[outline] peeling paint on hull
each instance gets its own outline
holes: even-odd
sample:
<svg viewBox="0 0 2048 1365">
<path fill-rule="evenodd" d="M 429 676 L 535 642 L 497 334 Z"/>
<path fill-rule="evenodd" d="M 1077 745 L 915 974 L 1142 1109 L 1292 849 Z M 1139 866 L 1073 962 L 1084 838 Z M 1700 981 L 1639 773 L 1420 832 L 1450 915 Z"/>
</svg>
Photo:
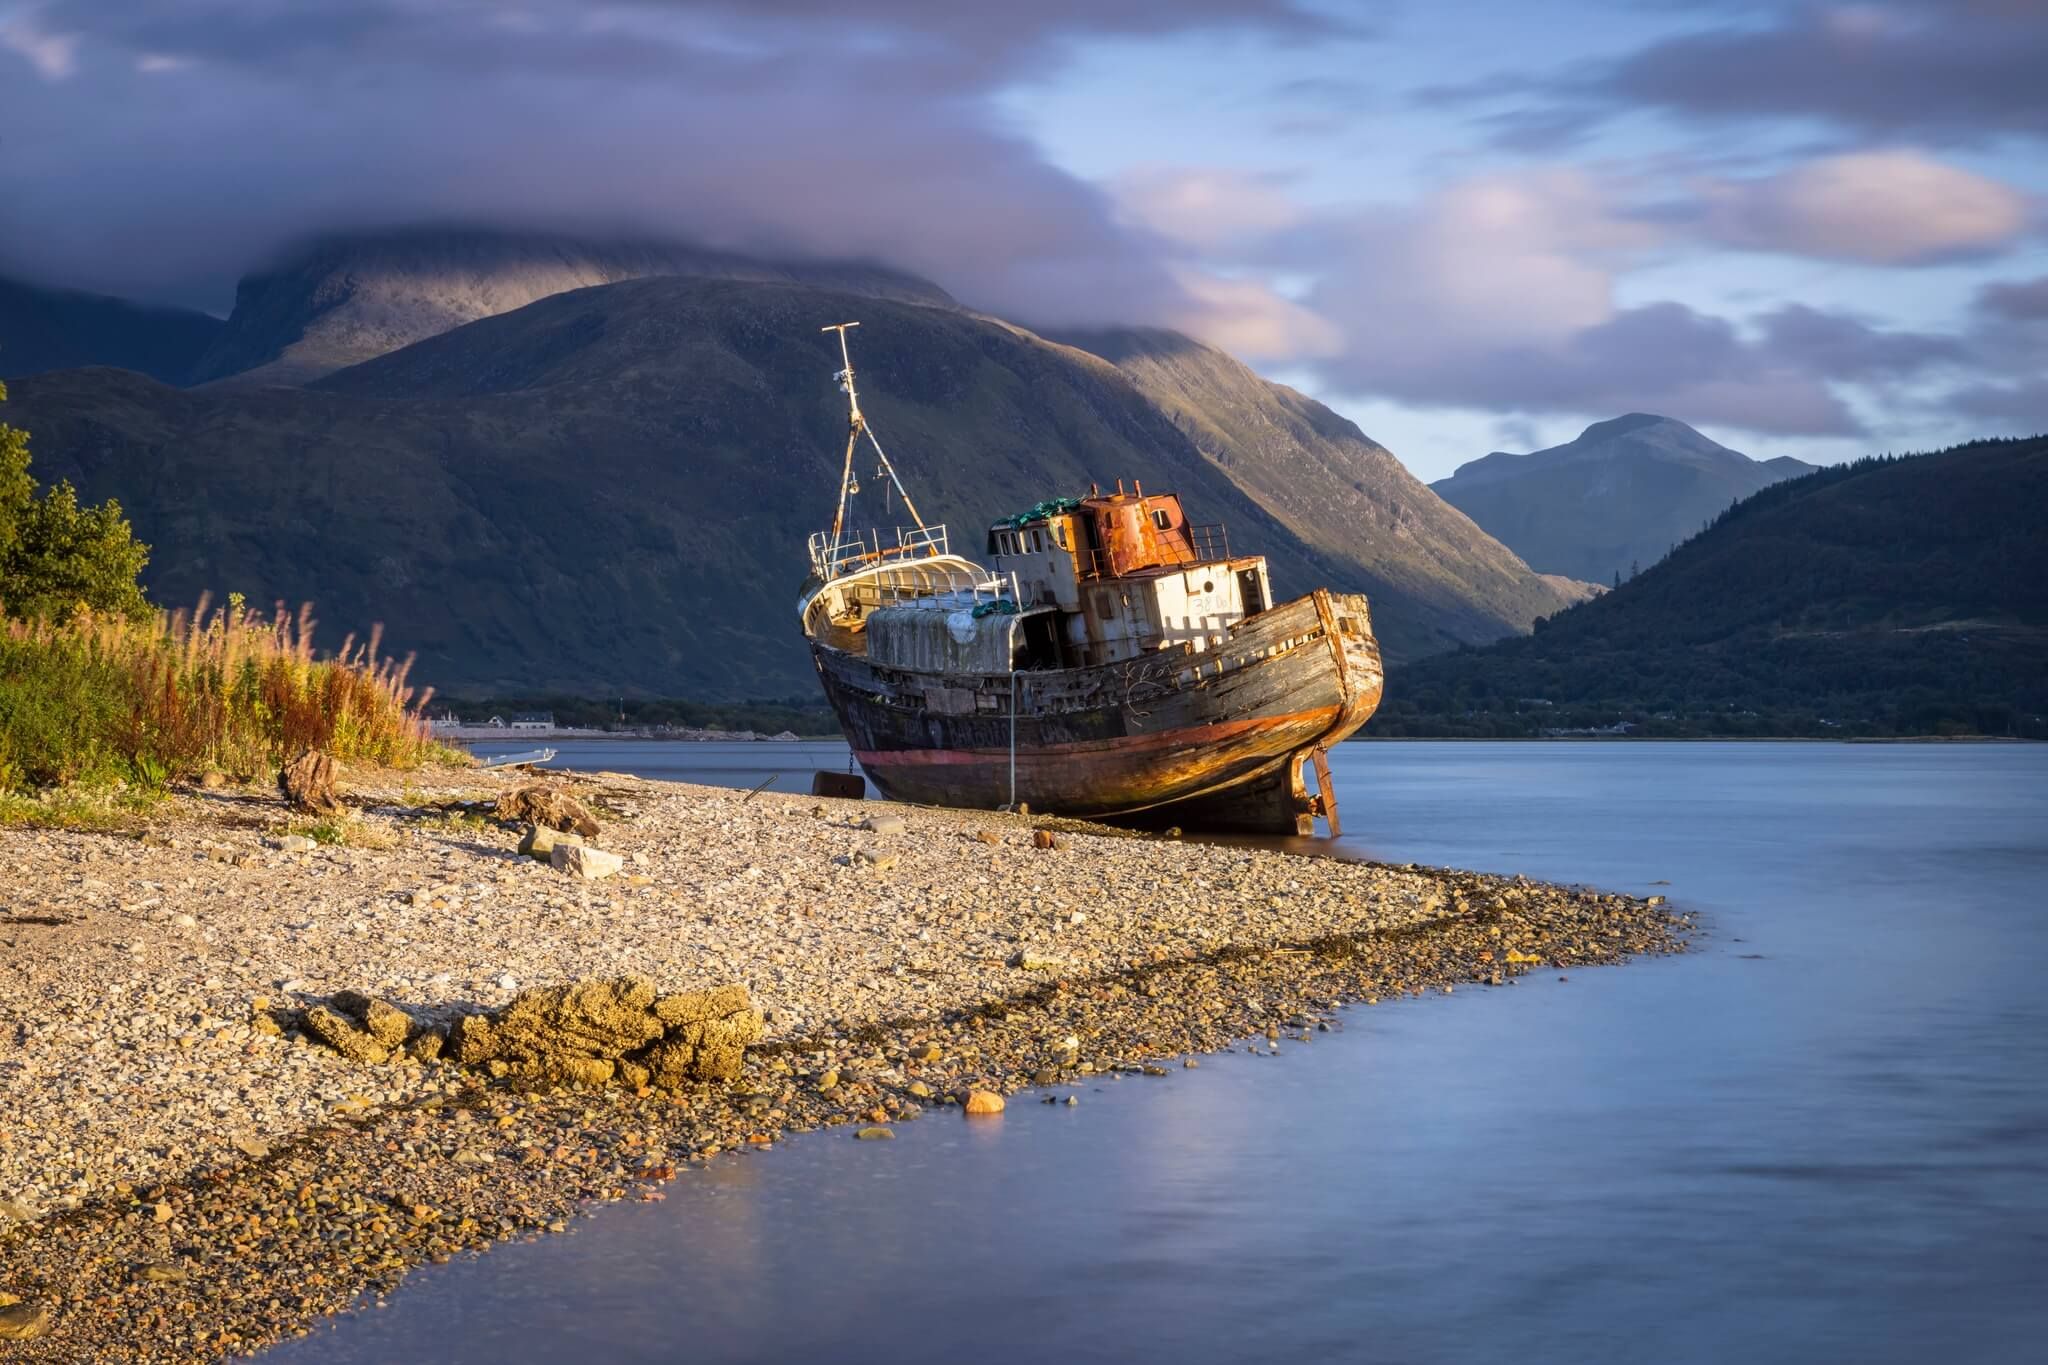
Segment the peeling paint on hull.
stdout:
<svg viewBox="0 0 2048 1365">
<path fill-rule="evenodd" d="M 997 809 L 1014 798 L 1036 811 L 1220 830 L 1306 833 L 1310 807 L 1299 769 L 1315 750 L 1343 740 L 1364 724 L 1378 704 L 1384 679 L 1364 597 L 1318 592 L 1239 622 L 1221 646 L 1199 653 L 1164 653 L 1088 668 L 983 675 L 923 674 L 875 666 L 862 656 L 813 641 L 813 652 L 826 693 L 857 757 L 879 791 L 892 799 L 955 807 Z"/>
</svg>

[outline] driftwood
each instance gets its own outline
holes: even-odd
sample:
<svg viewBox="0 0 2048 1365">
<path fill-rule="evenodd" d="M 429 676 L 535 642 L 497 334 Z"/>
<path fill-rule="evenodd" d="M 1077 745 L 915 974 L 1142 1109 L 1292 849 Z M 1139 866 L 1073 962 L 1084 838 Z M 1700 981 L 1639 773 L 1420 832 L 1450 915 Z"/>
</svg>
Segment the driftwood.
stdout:
<svg viewBox="0 0 2048 1365">
<path fill-rule="evenodd" d="M 342 808 L 335 786 L 335 767 L 331 757 L 318 750 L 308 749 L 282 767 L 278 779 L 279 789 L 287 803 L 295 810 L 325 815 L 338 813 Z"/>
<path fill-rule="evenodd" d="M 600 828 L 588 808 L 562 788 L 546 785 L 531 785 L 501 796 L 495 807 L 495 815 L 501 820 L 529 823 L 592 838 L 598 835 Z"/>
</svg>

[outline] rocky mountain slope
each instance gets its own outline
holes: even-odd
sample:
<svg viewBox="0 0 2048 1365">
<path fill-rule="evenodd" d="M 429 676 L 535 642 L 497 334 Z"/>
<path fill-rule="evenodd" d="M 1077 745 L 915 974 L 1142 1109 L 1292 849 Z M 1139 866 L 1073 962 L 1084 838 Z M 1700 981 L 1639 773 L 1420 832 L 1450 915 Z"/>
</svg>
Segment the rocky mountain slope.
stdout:
<svg viewBox="0 0 2048 1365">
<path fill-rule="evenodd" d="M 857 315 L 864 406 L 928 518 L 948 522 L 970 554 L 993 517 L 1118 476 L 1180 491 L 1198 519 L 1229 522 L 1234 544 L 1269 554 L 1278 591 L 1369 584 L 1365 565 L 1298 536 L 1215 465 L 1113 364 L 961 310 L 859 297 L 808 286 L 662 277 L 573 291 L 456 329 L 299 388 L 218 385 L 180 391 L 126 372 L 95 368 L 42 376 L 15 385 L 8 420 L 33 432 L 38 474 L 72 479 L 87 499 L 117 495 L 154 552 L 148 582 L 159 602 L 239 590 L 255 601 L 311 599 L 335 632 L 382 620 L 391 639 L 420 653 L 419 678 L 448 691 L 623 691 L 712 698 L 808 694 L 814 683 L 793 615 L 805 538 L 830 519 L 843 438 L 844 402 L 831 380 L 839 357 L 820 324 Z M 1390 585 L 1377 598 L 1391 655 L 1413 654 L 1446 638 L 1486 638 L 1513 628 L 1505 619 L 1478 629 L 1466 612 L 1440 625 L 1427 601 L 1404 602 Z M 863 521 L 887 526 L 903 519 L 862 464 Z"/>
<path fill-rule="evenodd" d="M 1785 457 L 1761 463 L 1712 441 L 1680 420 L 1636 412 L 1591 426 L 1572 442 L 1524 455 L 1495 452 L 1467 464 L 1429 487 L 1539 571 L 1605 584 L 1656 562 L 1735 501 L 1781 480 L 1810 472 L 1814 467 Z"/>
<path fill-rule="evenodd" d="M 1413 654 L 1521 632 L 1531 620 L 1593 595 L 1593 586 L 1537 573 L 1417 480 L 1391 453 L 1334 411 L 1290 388 L 1264 379 L 1226 353 L 1175 332 L 1153 329 L 1059 333 L 1059 339 L 1109 360 L 1166 414 L 1203 455 L 1289 530 L 1331 575 L 1360 583 L 1374 599 L 1381 626 Z"/>
<path fill-rule="evenodd" d="M 237 384 L 299 384 L 485 317 L 497 315 L 565 291 L 641 278 L 679 276 L 809 284 L 865 295 L 951 306 L 951 297 L 927 281 L 883 268 L 857 264 L 778 264 L 673 243 L 587 240 L 556 235 L 433 227 L 332 236 L 303 245 L 271 267 L 242 279 L 229 321 L 193 368 L 193 382 L 230 379 Z"/>
<path fill-rule="evenodd" d="M 190 377 L 198 358 L 224 326 L 221 320 L 192 310 L 147 307 L 109 296 L 48 288 L 0 276 L 0 380 L 87 365 L 109 365 L 137 371 L 169 383 L 183 383 Z"/>
<path fill-rule="evenodd" d="M 1974 443 L 1931 455 L 1874 459 L 1828 469 L 1757 492 L 1622 588 L 1542 622 L 1532 636 L 1423 660 L 1393 671 L 1381 729 L 1399 733 L 1527 734 L 1539 729 L 1631 723 L 1641 733 L 1874 735 L 1948 733 L 2048 735 L 2048 438 Z"/>
</svg>

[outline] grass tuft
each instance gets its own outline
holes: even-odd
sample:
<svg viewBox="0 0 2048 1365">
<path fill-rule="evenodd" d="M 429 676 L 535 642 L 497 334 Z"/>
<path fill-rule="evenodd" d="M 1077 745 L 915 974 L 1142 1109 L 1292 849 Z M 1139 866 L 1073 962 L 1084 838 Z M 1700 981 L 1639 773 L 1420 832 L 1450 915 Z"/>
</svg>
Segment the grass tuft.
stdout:
<svg viewBox="0 0 2048 1365">
<path fill-rule="evenodd" d="M 422 712 L 430 693 L 415 693 L 406 680 L 411 661 L 380 657 L 378 632 L 359 645 L 351 636 L 334 656 L 316 657 L 310 608 L 263 617 L 246 610 L 238 599 L 210 612 L 203 598 L 196 610 L 162 613 L 140 620 L 82 613 L 65 623 L 9 621 L 0 633 L 0 792 L 57 786 L 109 787 L 122 782 L 149 793 L 213 770 L 248 781 L 273 772 L 288 756 L 311 746 L 341 758 L 406 769 L 452 756 L 433 740 Z"/>
</svg>

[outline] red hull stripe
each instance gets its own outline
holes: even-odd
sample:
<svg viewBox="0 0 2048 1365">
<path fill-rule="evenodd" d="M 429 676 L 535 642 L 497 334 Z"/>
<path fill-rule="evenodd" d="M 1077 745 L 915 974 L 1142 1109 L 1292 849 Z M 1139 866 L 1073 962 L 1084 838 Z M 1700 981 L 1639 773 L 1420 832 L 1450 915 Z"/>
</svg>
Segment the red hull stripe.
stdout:
<svg viewBox="0 0 2048 1365">
<path fill-rule="evenodd" d="M 1339 707 L 1326 707 L 1278 716 L 1210 724 L 1146 735 L 1038 746 L 1018 751 L 1019 762 L 1103 755 L 1121 756 L 1212 744 L 1270 730 L 1304 724 L 1327 725 L 1338 716 Z M 972 750 L 946 749 L 916 749 L 854 752 L 861 764 L 872 767 L 1008 764 L 1008 749 Z"/>
</svg>

